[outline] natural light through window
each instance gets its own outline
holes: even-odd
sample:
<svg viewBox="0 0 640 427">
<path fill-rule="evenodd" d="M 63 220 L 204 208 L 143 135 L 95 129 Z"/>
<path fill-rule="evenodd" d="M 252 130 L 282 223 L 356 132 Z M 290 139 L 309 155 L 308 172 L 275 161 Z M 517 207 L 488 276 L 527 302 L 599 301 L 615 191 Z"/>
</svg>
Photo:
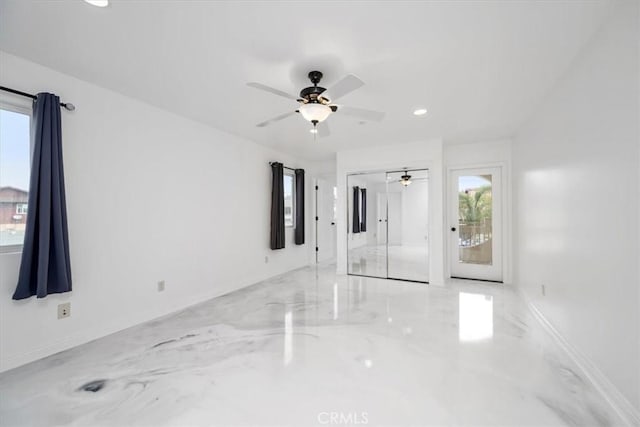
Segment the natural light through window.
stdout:
<svg viewBox="0 0 640 427">
<path fill-rule="evenodd" d="M 459 342 L 469 342 L 485 340 L 493 338 L 493 301 L 492 296 L 488 295 L 467 293 L 461 292 L 459 295 Z"/>
<path fill-rule="evenodd" d="M 284 206 L 285 227 L 294 227 L 294 202 L 293 198 L 294 190 L 294 175 L 291 173 L 284 173 Z"/>
<path fill-rule="evenodd" d="M 29 114 L 9 110 L 2 107 L 0 111 L 0 246 L 11 246 L 22 245 L 24 238 L 26 219 L 28 208 L 28 195 L 30 168 L 30 118 Z"/>
</svg>

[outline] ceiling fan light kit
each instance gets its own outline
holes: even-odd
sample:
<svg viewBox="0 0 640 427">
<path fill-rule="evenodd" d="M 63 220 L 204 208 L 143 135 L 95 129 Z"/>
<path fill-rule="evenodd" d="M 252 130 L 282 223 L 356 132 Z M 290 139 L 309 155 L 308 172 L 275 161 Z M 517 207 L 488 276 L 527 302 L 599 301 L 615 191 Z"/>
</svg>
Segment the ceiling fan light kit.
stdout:
<svg viewBox="0 0 640 427">
<path fill-rule="evenodd" d="M 265 127 L 274 122 L 279 121 L 292 115 L 296 112 L 300 113 L 304 119 L 313 124 L 312 133 L 324 137 L 330 134 L 326 122 L 318 128 L 319 124 L 324 122 L 331 114 L 339 111 L 339 106 L 331 102 L 357 89 L 364 84 L 359 78 L 351 74 L 344 77 L 328 89 L 318 86 L 323 76 L 321 71 L 312 71 L 308 73 L 308 77 L 313 85 L 302 89 L 298 98 L 285 92 L 260 83 L 253 82 L 247 83 L 248 86 L 265 91 L 290 99 L 295 99 L 300 105 L 294 112 L 286 113 L 260 123 L 256 127 Z M 384 113 L 365 109 L 345 107 L 345 115 L 351 116 L 366 120 L 380 121 L 384 118 Z"/>
<path fill-rule="evenodd" d="M 331 108 L 329 106 L 319 103 L 307 103 L 303 104 L 299 107 L 299 111 L 304 118 L 308 121 L 314 124 L 314 127 L 318 123 L 322 122 L 327 119 L 332 112 Z"/>
</svg>

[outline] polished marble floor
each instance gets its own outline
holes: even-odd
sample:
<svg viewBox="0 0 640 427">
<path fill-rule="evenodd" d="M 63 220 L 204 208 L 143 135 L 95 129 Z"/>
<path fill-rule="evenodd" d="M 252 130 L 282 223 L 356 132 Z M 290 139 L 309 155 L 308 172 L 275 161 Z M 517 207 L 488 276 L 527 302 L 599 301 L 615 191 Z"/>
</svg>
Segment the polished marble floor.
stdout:
<svg viewBox="0 0 640 427">
<path fill-rule="evenodd" d="M 516 294 L 501 285 L 455 282 L 443 288 L 421 284 L 335 275 L 333 265 L 301 269 L 13 370 L 0 375 L 0 422 L 1 426 L 26 425 L 124 426 L 247 425 L 295 426 L 334 425 L 472 425 L 497 426 L 614 425 L 620 422 L 534 320 Z"/>
<path fill-rule="evenodd" d="M 392 278 L 415 281 L 429 282 L 429 274 L 428 249 L 426 244 L 422 246 L 392 245 L 366 245 L 348 250 L 348 263 L 349 273 L 353 274 L 386 278 Z"/>
</svg>

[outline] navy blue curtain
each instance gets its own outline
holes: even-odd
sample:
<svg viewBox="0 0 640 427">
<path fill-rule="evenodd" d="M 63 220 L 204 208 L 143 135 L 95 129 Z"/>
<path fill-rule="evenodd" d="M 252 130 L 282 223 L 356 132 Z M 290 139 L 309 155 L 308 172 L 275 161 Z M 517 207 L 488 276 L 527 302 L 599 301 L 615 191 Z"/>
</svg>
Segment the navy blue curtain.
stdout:
<svg viewBox="0 0 640 427">
<path fill-rule="evenodd" d="M 355 235 L 355 233 L 360 233 L 360 201 L 359 203 L 360 190 L 358 186 L 353 186 L 353 203 L 352 226 L 352 231 Z"/>
<path fill-rule="evenodd" d="M 305 243 L 305 173 L 303 169 L 295 169 L 295 207 L 296 225 L 294 239 L 296 245 L 301 245 Z"/>
<path fill-rule="evenodd" d="M 18 282 L 13 299 L 24 299 L 36 295 L 41 298 L 53 293 L 64 293 L 72 290 L 63 165 L 60 102 L 59 97 L 48 93 L 39 93 L 33 107 L 33 154 L 25 235 Z"/>
<path fill-rule="evenodd" d="M 367 202 L 366 189 L 362 188 L 364 189 L 361 189 L 361 210 L 360 227 L 360 231 L 362 232 L 366 232 L 367 230 L 366 224 L 367 220 Z"/>
<path fill-rule="evenodd" d="M 285 248 L 285 231 L 284 208 L 284 192 L 283 169 L 283 164 L 281 163 L 275 162 L 271 164 L 272 174 L 272 186 L 271 209 L 271 223 L 270 248 L 274 250 Z"/>
</svg>

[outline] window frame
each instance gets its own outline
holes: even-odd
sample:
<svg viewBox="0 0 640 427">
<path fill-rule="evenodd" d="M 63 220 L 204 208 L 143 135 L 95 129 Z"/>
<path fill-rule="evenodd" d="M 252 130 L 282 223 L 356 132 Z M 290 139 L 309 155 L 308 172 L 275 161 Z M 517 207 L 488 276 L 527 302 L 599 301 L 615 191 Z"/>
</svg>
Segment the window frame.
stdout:
<svg viewBox="0 0 640 427">
<path fill-rule="evenodd" d="M 28 203 L 17 203 L 16 206 L 16 215 L 27 215 L 28 207 Z M 20 209 L 23 208 L 25 209 Z"/>
<path fill-rule="evenodd" d="M 5 101 L 7 100 L 0 100 L 0 110 L 10 111 L 14 113 L 23 114 L 29 117 L 29 177 L 31 174 L 31 170 L 33 158 L 34 139 L 33 138 L 33 112 L 31 106 Z M 0 245 L 0 254 L 21 253 L 24 245 L 24 243 L 20 244 L 12 245 Z"/>
<path fill-rule="evenodd" d="M 287 169 L 283 170 L 283 186 L 285 185 L 284 181 L 286 176 L 291 176 L 291 196 L 292 204 L 291 202 L 292 210 L 292 214 L 291 225 L 287 225 L 286 218 L 285 214 L 285 228 L 295 228 L 296 224 L 296 196 L 295 198 L 296 190 L 296 185 L 295 172 Z"/>
</svg>

